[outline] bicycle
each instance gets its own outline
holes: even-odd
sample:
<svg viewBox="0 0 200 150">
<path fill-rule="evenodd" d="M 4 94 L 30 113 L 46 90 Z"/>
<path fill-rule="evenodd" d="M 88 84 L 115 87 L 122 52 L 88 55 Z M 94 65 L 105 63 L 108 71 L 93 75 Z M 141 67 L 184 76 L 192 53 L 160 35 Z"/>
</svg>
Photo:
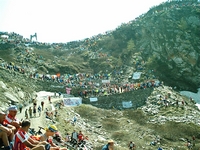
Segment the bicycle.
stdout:
<svg viewBox="0 0 200 150">
<path fill-rule="evenodd" d="M 34 128 L 29 128 L 29 133 L 34 136 L 36 135 L 40 135 L 43 134 L 41 130 L 45 130 L 46 129 L 40 126 L 38 126 L 39 130 L 37 131 L 36 132 Z"/>
</svg>

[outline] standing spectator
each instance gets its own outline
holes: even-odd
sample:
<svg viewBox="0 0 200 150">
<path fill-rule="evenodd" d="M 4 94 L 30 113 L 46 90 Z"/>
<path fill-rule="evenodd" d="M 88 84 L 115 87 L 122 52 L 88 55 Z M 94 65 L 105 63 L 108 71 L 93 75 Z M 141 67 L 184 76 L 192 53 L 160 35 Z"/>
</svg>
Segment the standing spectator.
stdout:
<svg viewBox="0 0 200 150">
<path fill-rule="evenodd" d="M 195 146 L 195 141 L 196 139 L 194 135 L 193 134 L 192 139 L 193 143 L 192 141 L 193 146 Z"/>
<path fill-rule="evenodd" d="M 43 112 L 44 106 L 44 101 L 41 102 L 42 110 Z"/>
<path fill-rule="evenodd" d="M 49 103 L 51 104 L 51 96 L 48 96 Z"/>
<path fill-rule="evenodd" d="M 20 103 L 18 107 L 19 107 L 20 114 L 22 111 L 23 105 Z"/>
<path fill-rule="evenodd" d="M 73 118 L 73 123 L 71 123 L 75 126 L 77 119 L 75 115 Z"/>
<path fill-rule="evenodd" d="M 36 116 L 36 106 L 34 106 L 33 109 L 33 114 L 35 118 Z"/>
<path fill-rule="evenodd" d="M 41 115 L 41 106 L 39 104 L 38 108 L 39 118 Z"/>
<path fill-rule="evenodd" d="M 36 107 L 37 105 L 37 100 L 35 99 L 33 99 L 33 107 Z"/>
<path fill-rule="evenodd" d="M 78 133 L 74 130 L 72 133 L 71 137 L 71 141 L 73 144 L 74 147 L 77 143 L 78 139 Z"/>
<path fill-rule="evenodd" d="M 134 142 L 130 141 L 129 145 L 128 146 L 130 150 L 135 150 L 136 147 Z"/>
<path fill-rule="evenodd" d="M 18 111 L 16 106 L 15 105 L 11 105 L 8 109 L 9 112 L 8 113 L 6 117 L 5 118 L 4 122 L 13 126 L 16 128 L 15 132 L 15 134 L 20 127 L 21 125 L 21 123 L 16 117 Z"/>
<path fill-rule="evenodd" d="M 25 112 L 25 118 L 28 119 L 28 109 L 26 109 Z"/>
<path fill-rule="evenodd" d="M 55 112 L 54 116 L 57 117 L 58 116 L 58 112 L 56 108 L 55 111 Z"/>
<path fill-rule="evenodd" d="M 29 107 L 29 115 L 31 119 L 32 117 L 32 109 L 33 108 Z"/>
<path fill-rule="evenodd" d="M 61 92 L 57 93 L 59 94 L 59 99 L 61 95 Z"/>
</svg>

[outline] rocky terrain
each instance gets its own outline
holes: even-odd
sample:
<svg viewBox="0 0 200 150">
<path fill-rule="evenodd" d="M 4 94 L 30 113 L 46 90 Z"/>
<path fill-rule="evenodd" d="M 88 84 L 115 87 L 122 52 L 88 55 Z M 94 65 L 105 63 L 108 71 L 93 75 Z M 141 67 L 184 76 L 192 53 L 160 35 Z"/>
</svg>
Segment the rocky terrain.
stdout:
<svg viewBox="0 0 200 150">
<path fill-rule="evenodd" d="M 134 141 L 139 149 L 157 149 L 159 145 L 164 149 L 175 149 L 179 150 L 186 149 L 186 139 L 195 136 L 197 141 L 199 140 L 199 112 L 194 100 L 184 97 L 179 94 L 179 90 L 189 90 L 195 92 L 200 85 L 200 46 L 200 17 L 200 3 L 196 1 L 171 1 L 152 8 L 145 14 L 144 14 L 126 24 L 120 25 L 117 29 L 110 31 L 82 40 L 65 43 L 54 43 L 50 44 L 37 42 L 33 42 L 16 33 L 0 32 L 0 102 L 0 109 L 6 111 L 7 107 L 12 104 L 27 106 L 31 103 L 33 99 L 37 99 L 36 92 L 43 91 L 60 92 L 65 93 L 67 87 L 72 89 L 71 94 L 75 96 L 82 96 L 83 100 L 83 105 L 71 108 L 64 108 L 59 110 L 60 117 L 55 118 L 58 126 L 63 135 L 67 132 L 72 132 L 73 129 L 81 130 L 88 135 L 96 150 L 100 149 L 107 139 L 113 138 L 116 142 L 116 149 L 122 150 L 127 149 L 127 145 L 130 140 Z M 75 127 L 65 120 L 71 118 L 77 114 L 78 121 Z M 122 101 L 130 101 L 132 104 L 132 108 L 126 109 L 122 106 Z M 88 98 L 97 96 L 99 101 L 91 103 Z M 156 139 L 160 140 L 156 146 L 151 146 L 148 144 Z M 133 74 L 139 72 L 141 73 L 140 78 L 134 79 Z M 196 142 L 194 149 L 199 149 L 200 145 Z M 109 82 L 109 84 L 103 84 L 102 80 Z M 157 82 L 160 84 L 151 86 Z M 85 91 L 88 95 L 84 95 Z"/>
</svg>

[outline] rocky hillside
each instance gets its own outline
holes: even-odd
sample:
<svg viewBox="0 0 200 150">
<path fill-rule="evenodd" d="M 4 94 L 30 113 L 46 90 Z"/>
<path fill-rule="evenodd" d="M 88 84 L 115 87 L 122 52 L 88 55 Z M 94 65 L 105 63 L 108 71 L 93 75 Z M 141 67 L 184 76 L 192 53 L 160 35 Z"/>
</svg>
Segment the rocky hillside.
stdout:
<svg viewBox="0 0 200 150">
<path fill-rule="evenodd" d="M 48 91 L 65 93 L 67 87 L 72 89 L 71 94 L 78 96 L 82 96 L 84 105 L 71 109 L 59 110 L 59 112 L 66 115 L 58 118 L 58 122 L 65 124 L 64 119 L 71 117 L 77 113 L 80 121 L 76 129 L 86 131 L 97 150 L 99 149 L 106 139 L 111 138 L 117 142 L 117 149 L 123 150 L 127 145 L 127 141 L 132 139 L 137 143 L 138 149 L 157 149 L 157 147 L 152 147 L 148 144 L 159 137 L 161 146 L 165 149 L 173 148 L 179 150 L 185 149 L 186 138 L 190 138 L 194 135 L 199 140 L 199 123 L 198 119 L 200 115 L 194 101 L 182 96 L 173 89 L 196 91 L 200 84 L 200 35 L 200 3 L 196 1 L 171 1 L 152 8 L 146 13 L 133 20 L 128 23 L 120 25 L 116 30 L 110 31 L 79 41 L 73 41 L 66 43 L 54 43 L 50 44 L 30 41 L 15 33 L 0 32 L 0 102 L 0 109 L 5 111 L 8 105 L 23 103 L 24 106 L 32 102 L 36 97 L 36 92 L 44 90 Z M 122 101 L 130 101 L 133 105 L 129 110 L 122 107 Z M 73 129 L 71 125 L 64 126 L 58 125 L 63 134 L 67 130 L 64 128 Z M 93 96 L 98 97 L 98 102 L 90 103 L 89 98 Z M 140 72 L 140 78 L 134 79 L 132 74 Z M 200 145 L 197 143 L 195 149 L 199 149 Z"/>
<path fill-rule="evenodd" d="M 103 47 L 103 49 L 108 50 L 113 54 L 117 52 L 121 58 L 124 64 L 130 65 L 134 58 L 130 57 L 134 55 L 136 52 L 140 52 L 143 61 L 145 62 L 148 69 L 156 70 L 156 75 L 167 84 L 173 86 L 179 87 L 181 89 L 185 89 L 196 90 L 199 85 L 200 59 L 200 49 L 199 45 L 200 39 L 199 32 L 200 34 L 200 5 L 198 2 L 190 1 L 170 1 L 162 4 L 151 9 L 145 14 L 144 14 L 132 21 L 127 24 L 123 24 L 115 30 L 112 34 L 108 39 L 99 41 L 99 45 L 103 45 L 103 43 L 107 43 Z"/>
<path fill-rule="evenodd" d="M 145 76 L 149 76 L 149 72 L 155 71 L 152 74 L 166 83 L 165 84 L 173 87 L 177 87 L 178 90 L 187 90 L 196 91 L 199 86 L 200 58 L 199 56 L 200 50 L 199 44 L 200 20 L 199 16 L 200 10 L 199 2 L 195 1 L 171 1 L 152 8 L 146 13 L 133 20 L 128 23 L 120 25 L 116 30 L 110 31 L 82 40 L 65 43 L 55 43 L 51 44 L 30 42 L 27 38 L 22 40 L 22 36 L 13 35 L 9 37 L 10 39 L 6 42 L 1 42 L 0 47 L 0 53 L 2 58 L 8 62 L 13 62 L 22 67 L 22 62 L 29 66 L 29 72 L 34 72 L 55 74 L 58 72 L 62 74 L 72 74 L 82 72 L 95 74 L 108 72 L 113 74 L 119 71 L 123 71 L 124 73 L 123 81 L 127 81 L 129 76 L 131 76 L 136 71 L 142 71 Z"/>
</svg>

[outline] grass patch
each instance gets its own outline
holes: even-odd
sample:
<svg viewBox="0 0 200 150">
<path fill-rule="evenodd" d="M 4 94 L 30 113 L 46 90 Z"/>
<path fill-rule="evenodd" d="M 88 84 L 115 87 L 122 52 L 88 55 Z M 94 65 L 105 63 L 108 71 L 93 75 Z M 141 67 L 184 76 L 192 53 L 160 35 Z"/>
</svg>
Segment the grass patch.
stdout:
<svg viewBox="0 0 200 150">
<path fill-rule="evenodd" d="M 125 116 L 129 119 L 136 121 L 137 123 L 141 125 L 145 125 L 148 118 L 143 112 L 142 110 L 129 110 L 131 109 L 124 111 L 124 116 Z"/>
<path fill-rule="evenodd" d="M 196 138 L 197 136 L 198 138 L 200 131 L 200 130 L 198 126 L 194 124 L 190 123 L 190 124 L 181 123 L 173 122 L 166 122 L 165 124 L 161 125 L 153 125 L 152 127 L 158 135 L 159 135 L 166 139 L 172 141 L 176 141 L 180 139 L 178 138 L 191 138 L 194 134 Z"/>
<path fill-rule="evenodd" d="M 104 129 L 109 130 L 113 130 L 111 131 L 115 130 L 118 130 L 119 128 L 119 124 L 115 119 L 111 118 L 105 118 L 105 120 L 104 118 L 102 122 Z"/>
<path fill-rule="evenodd" d="M 80 114 L 81 117 L 87 119 L 91 121 L 96 121 L 101 117 L 104 115 L 106 115 L 106 111 L 103 111 L 96 108 L 90 105 L 85 105 L 83 104 L 78 107 L 76 107 L 75 111 L 79 114 Z"/>
</svg>

